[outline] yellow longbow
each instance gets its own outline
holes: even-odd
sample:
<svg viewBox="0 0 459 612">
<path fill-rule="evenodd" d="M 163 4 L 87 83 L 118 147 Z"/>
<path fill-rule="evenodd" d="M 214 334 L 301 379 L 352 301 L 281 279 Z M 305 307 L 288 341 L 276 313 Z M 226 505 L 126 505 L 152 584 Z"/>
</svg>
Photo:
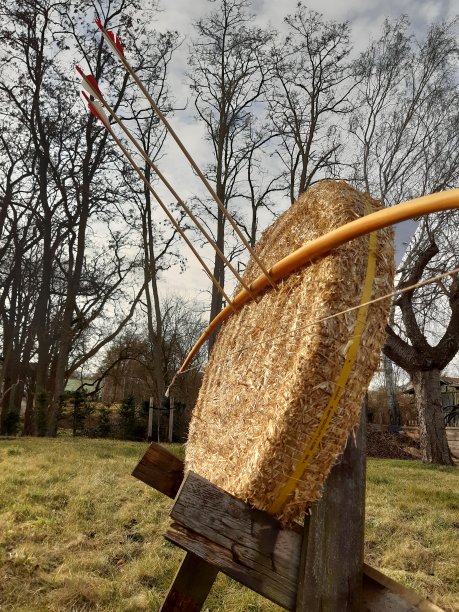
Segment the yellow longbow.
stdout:
<svg viewBox="0 0 459 612">
<path fill-rule="evenodd" d="M 276 282 L 285 278 L 290 274 L 312 263 L 346 242 L 403 221 L 428 214 L 453 209 L 459 209 L 459 189 L 456 189 L 424 196 L 377 211 L 346 224 L 318 238 L 307 243 L 273 265 L 268 271 L 269 276 Z M 263 273 L 255 279 L 249 286 L 251 294 L 244 288 L 232 299 L 232 306 L 226 306 L 211 322 L 192 348 L 176 375 L 179 375 L 187 369 L 192 360 L 204 343 L 216 329 L 234 313 L 270 287 L 270 281 Z"/>
</svg>

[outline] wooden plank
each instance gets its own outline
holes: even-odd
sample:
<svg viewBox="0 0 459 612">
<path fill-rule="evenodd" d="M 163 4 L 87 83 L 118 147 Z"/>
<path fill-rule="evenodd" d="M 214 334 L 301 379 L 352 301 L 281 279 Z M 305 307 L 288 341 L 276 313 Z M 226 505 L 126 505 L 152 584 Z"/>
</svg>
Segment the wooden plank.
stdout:
<svg viewBox="0 0 459 612">
<path fill-rule="evenodd" d="M 286 580 L 284 576 L 274 576 L 267 580 L 264 563 L 261 563 L 261 572 L 252 559 L 247 560 L 241 555 L 241 551 L 236 549 L 232 550 L 215 543 L 177 523 L 172 523 L 165 535 L 166 539 L 188 551 L 192 552 L 206 562 L 214 566 L 223 573 L 284 608 L 290 610 L 295 610 L 296 585 Z"/>
<path fill-rule="evenodd" d="M 279 521 L 267 513 L 254 509 L 191 471 L 186 476 L 170 514 L 175 521 L 186 528 L 182 529 L 177 525 L 167 532 L 166 537 L 181 546 L 194 546 L 191 550 L 211 563 L 218 564 L 219 569 L 269 599 L 289 609 L 293 609 L 296 595 L 297 577 L 302 537 L 301 530 L 283 529 Z M 193 543 L 193 536 L 199 544 Z"/>
<path fill-rule="evenodd" d="M 365 464 L 366 411 L 362 410 L 359 429 L 355 437 L 351 433 L 342 457 L 332 469 L 325 483 L 321 500 L 312 506 L 307 539 L 305 543 L 307 550 L 302 553 L 303 564 L 299 570 L 297 604 L 296 611 L 301 612 L 324 612 L 331 611 L 349 612 L 359 610 L 362 598 L 362 582 L 364 527 L 365 489 Z"/>
<path fill-rule="evenodd" d="M 158 444 L 152 443 L 132 473 L 133 476 L 162 493 L 174 499 L 183 480 L 184 470 L 184 465 L 182 460 Z"/>
<path fill-rule="evenodd" d="M 188 551 L 177 573 L 161 608 L 161 612 L 199 612 L 201 609 L 209 593 L 219 571 L 192 553 Z"/>
<path fill-rule="evenodd" d="M 410 611 L 414 610 L 424 612 L 444 612 L 444 610 L 415 591 L 395 581 L 371 566 L 364 564 L 364 585 L 363 592 L 364 612 L 384 612 L 394 610 L 401 611 Z M 389 605 L 397 607 L 389 607 Z"/>
</svg>

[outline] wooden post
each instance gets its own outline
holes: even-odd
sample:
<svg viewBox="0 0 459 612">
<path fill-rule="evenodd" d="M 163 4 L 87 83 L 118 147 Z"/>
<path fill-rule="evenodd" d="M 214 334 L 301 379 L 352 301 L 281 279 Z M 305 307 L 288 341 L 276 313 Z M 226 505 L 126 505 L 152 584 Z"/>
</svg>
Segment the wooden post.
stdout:
<svg viewBox="0 0 459 612">
<path fill-rule="evenodd" d="M 149 401 L 148 425 L 147 438 L 150 443 L 153 439 L 153 396 L 150 396 Z"/>
<path fill-rule="evenodd" d="M 168 441 L 170 443 L 172 443 L 173 435 L 174 412 L 174 400 L 171 396 L 170 400 L 169 415 Z"/>
<path fill-rule="evenodd" d="M 185 557 L 177 573 L 161 608 L 161 612 L 200 612 L 216 578 L 219 570 L 199 558 L 189 551 Z"/>
<path fill-rule="evenodd" d="M 156 441 L 159 445 L 160 441 L 160 432 L 161 412 L 161 405 L 160 405 L 154 410 L 156 410 L 157 416 L 157 437 Z"/>
<path fill-rule="evenodd" d="M 327 478 L 321 500 L 311 508 L 311 516 L 303 542 L 302 559 L 299 576 L 296 611 L 301 612 L 355 612 L 361 609 L 362 595 L 363 547 L 364 539 L 365 467 L 366 409 L 362 409 L 360 426 L 355 437 L 350 435 L 344 453 Z"/>
</svg>

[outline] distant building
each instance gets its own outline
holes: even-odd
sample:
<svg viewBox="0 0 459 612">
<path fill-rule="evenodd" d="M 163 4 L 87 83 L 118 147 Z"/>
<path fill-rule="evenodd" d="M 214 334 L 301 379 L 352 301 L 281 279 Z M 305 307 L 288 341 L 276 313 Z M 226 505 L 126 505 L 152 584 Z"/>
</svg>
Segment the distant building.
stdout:
<svg viewBox="0 0 459 612">
<path fill-rule="evenodd" d="M 442 404 L 445 414 L 445 421 L 447 425 L 456 427 L 459 426 L 459 377 L 440 376 L 440 380 L 441 396 Z M 408 384 L 403 391 L 404 394 L 414 395 L 414 389 L 412 384 Z"/>
<path fill-rule="evenodd" d="M 95 382 L 91 379 L 87 378 L 79 379 L 81 378 L 70 378 L 67 383 L 65 387 L 65 393 L 73 393 L 78 390 L 82 391 L 86 394 L 92 394 L 91 398 L 97 401 L 101 401 L 103 392 L 103 381 L 99 386 L 97 391 L 95 394 L 96 386 Z"/>
</svg>

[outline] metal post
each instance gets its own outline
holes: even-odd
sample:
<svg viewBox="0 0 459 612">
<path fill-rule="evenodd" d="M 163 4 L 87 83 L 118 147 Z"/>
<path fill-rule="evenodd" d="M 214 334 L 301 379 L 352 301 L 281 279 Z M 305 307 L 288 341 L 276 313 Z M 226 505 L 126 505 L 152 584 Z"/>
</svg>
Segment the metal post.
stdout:
<svg viewBox="0 0 459 612">
<path fill-rule="evenodd" d="M 147 439 L 150 443 L 153 439 L 153 396 L 150 396 L 149 401 L 148 423 Z"/>
<path fill-rule="evenodd" d="M 174 400 L 171 396 L 170 400 L 169 417 L 168 442 L 170 443 L 172 442 L 173 434 L 174 411 Z"/>
</svg>

